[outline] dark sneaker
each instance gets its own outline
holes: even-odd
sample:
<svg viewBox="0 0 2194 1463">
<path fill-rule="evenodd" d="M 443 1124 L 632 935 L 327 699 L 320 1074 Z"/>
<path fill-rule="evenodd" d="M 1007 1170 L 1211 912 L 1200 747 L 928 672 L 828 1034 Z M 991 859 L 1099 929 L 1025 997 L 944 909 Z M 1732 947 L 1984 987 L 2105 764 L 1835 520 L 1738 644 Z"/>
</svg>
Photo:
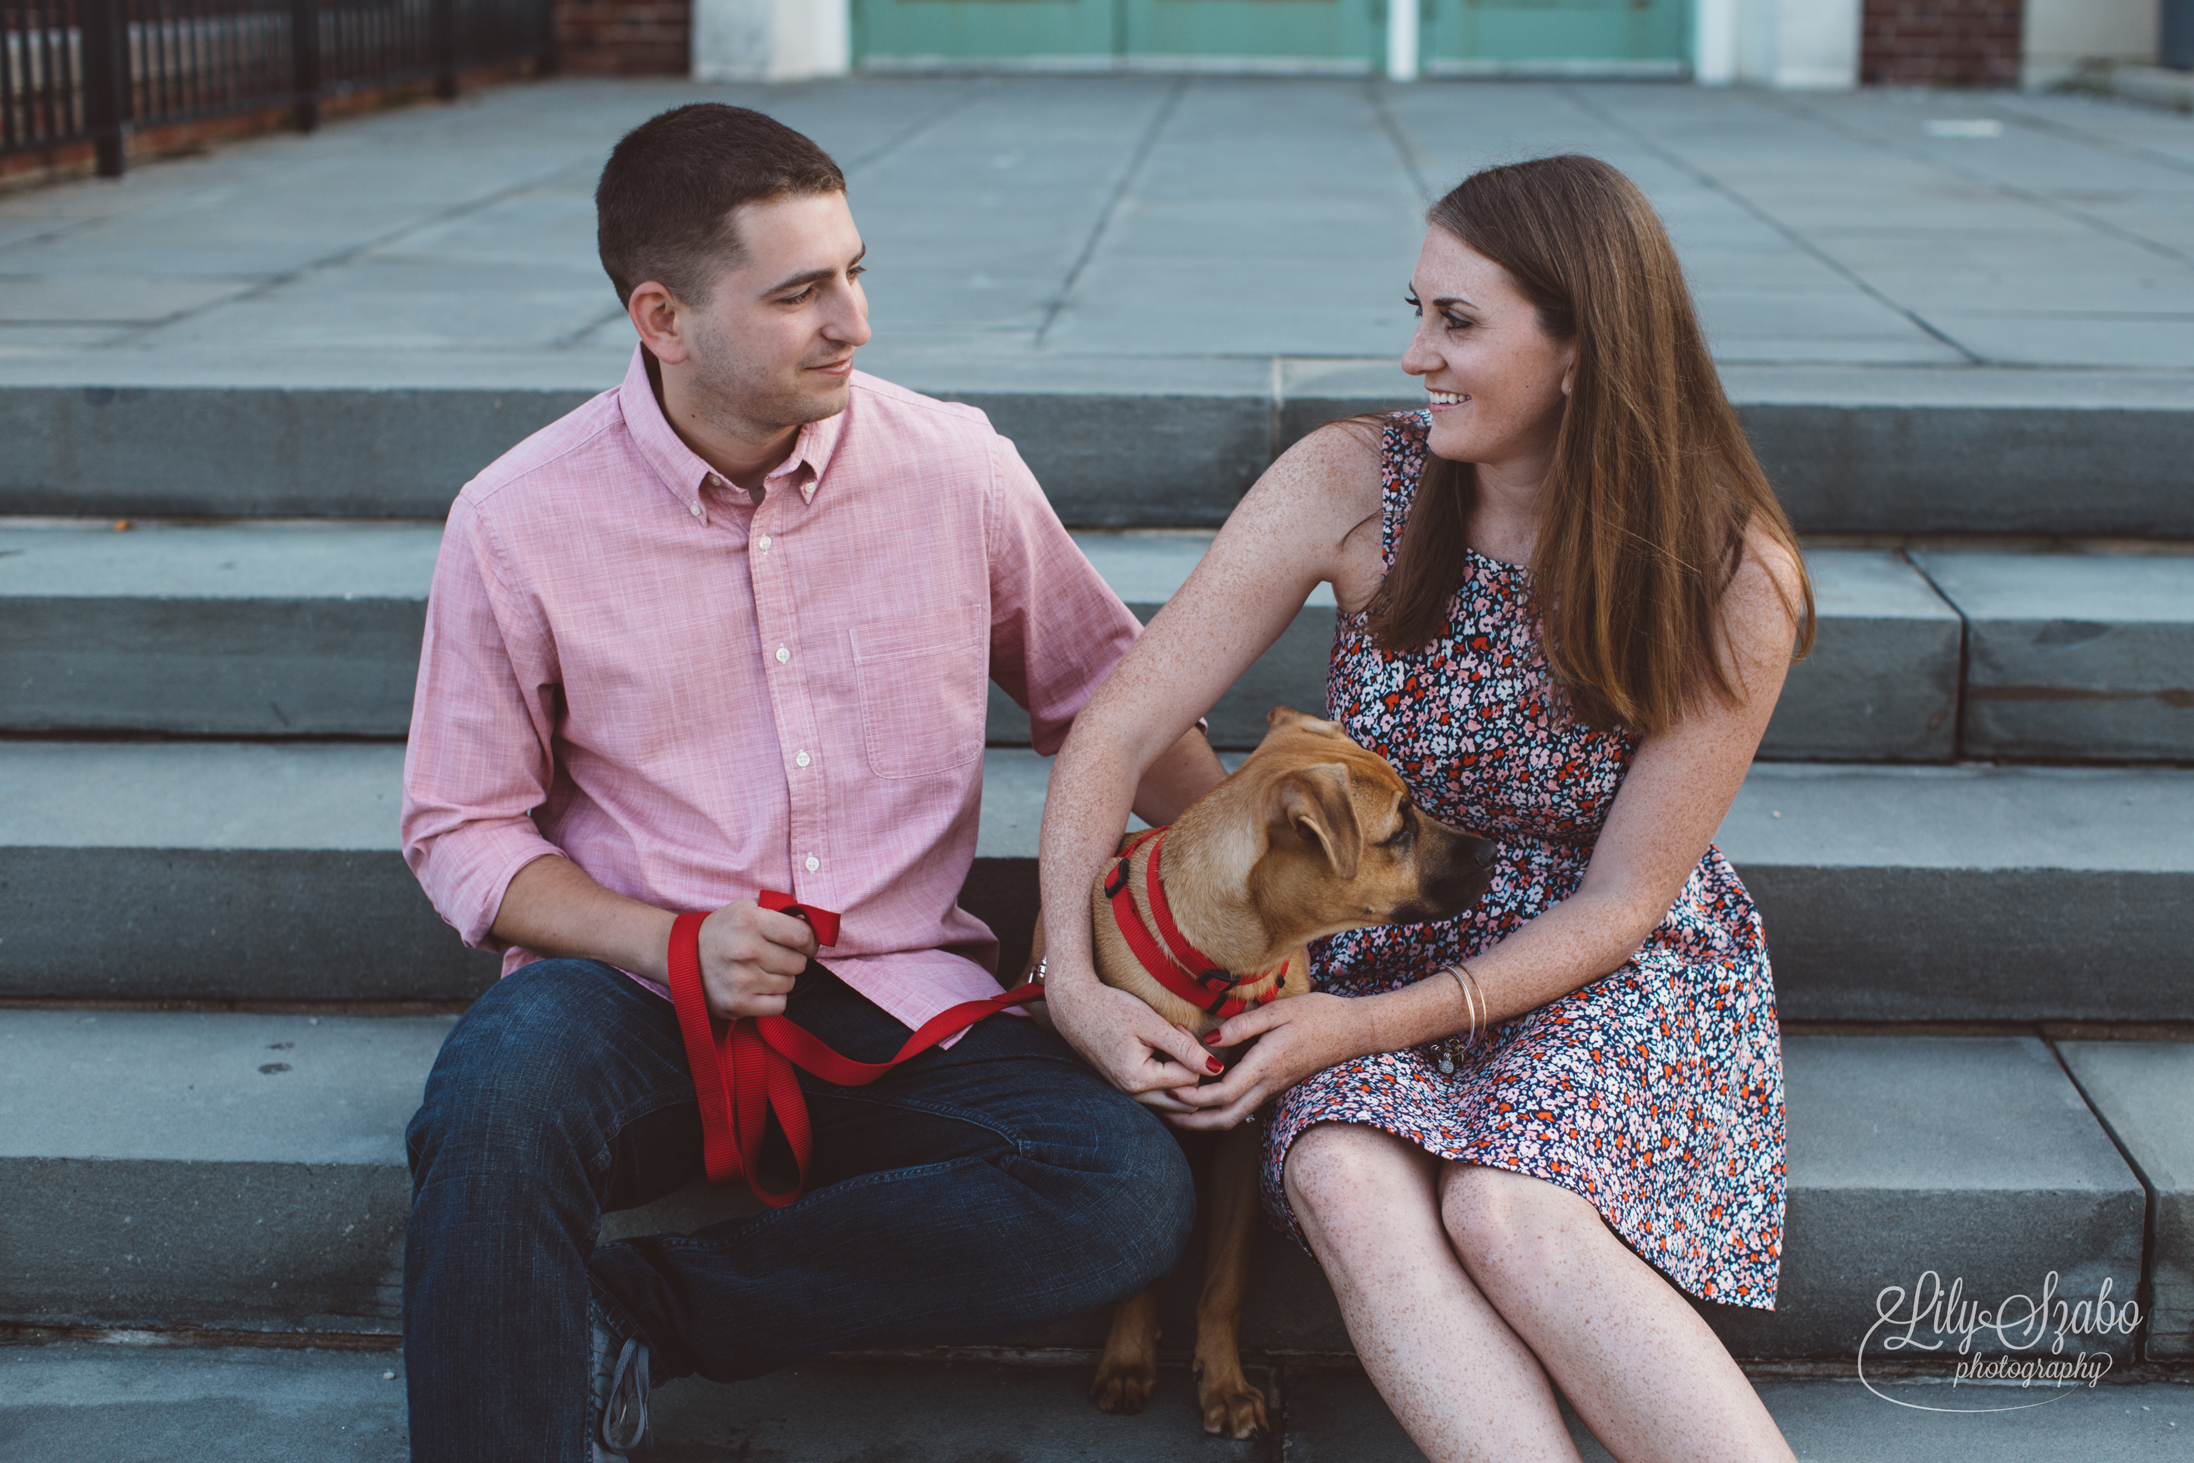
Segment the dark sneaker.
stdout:
<svg viewBox="0 0 2194 1463">
<path fill-rule="evenodd" d="M 588 1439 L 592 1463 L 624 1463 L 630 1453 L 648 1450 L 653 1445 L 648 1413 L 649 1394 L 648 1349 L 644 1343 L 618 1337 L 599 1308 L 590 1303 L 590 1399 L 588 1411 Z"/>
</svg>

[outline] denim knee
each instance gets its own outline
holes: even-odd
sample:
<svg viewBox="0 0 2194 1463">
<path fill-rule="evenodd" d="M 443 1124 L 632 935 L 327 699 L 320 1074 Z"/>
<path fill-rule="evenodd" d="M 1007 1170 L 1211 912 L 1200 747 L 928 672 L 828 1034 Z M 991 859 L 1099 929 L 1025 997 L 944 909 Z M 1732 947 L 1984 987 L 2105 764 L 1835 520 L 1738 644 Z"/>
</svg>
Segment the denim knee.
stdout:
<svg viewBox="0 0 2194 1463">
<path fill-rule="evenodd" d="M 599 1129 L 604 1095 L 595 1081 L 604 1033 L 585 1012 L 597 997 L 601 967 L 582 961 L 552 961 L 530 966 L 488 989 L 463 1016 L 444 1043 L 427 1080 L 421 1106 L 406 1128 L 407 1152 L 416 1182 L 424 1178 L 425 1165 L 454 1162 L 465 1167 L 523 1172 L 557 1156 L 576 1157 L 585 1165 L 606 1140 Z"/>
<path fill-rule="evenodd" d="M 1089 1305 L 1125 1300 L 1170 1272 L 1186 1245 L 1195 1219 L 1196 1196 L 1189 1164 L 1178 1141 L 1150 1110 L 1122 1096 L 1108 1093 L 1114 1099 L 1088 1115 L 1103 1124 L 1099 1167 L 1087 1175 L 1083 1201 L 1076 1206 L 1057 1252 L 1072 1256 L 1087 1278 Z"/>
</svg>

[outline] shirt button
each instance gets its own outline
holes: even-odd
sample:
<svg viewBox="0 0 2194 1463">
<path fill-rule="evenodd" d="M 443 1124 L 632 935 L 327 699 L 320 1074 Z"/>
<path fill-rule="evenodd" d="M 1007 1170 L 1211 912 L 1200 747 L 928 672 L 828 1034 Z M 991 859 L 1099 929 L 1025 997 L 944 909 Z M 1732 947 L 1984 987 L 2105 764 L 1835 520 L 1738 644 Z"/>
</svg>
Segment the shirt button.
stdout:
<svg viewBox="0 0 2194 1463">
<path fill-rule="evenodd" d="M 690 511 L 692 515 L 697 517 L 701 515 L 703 511 L 702 505 L 696 501 L 689 505 Z"/>
<path fill-rule="evenodd" d="M 819 869 L 819 860 L 816 856 L 811 854 L 805 860 L 805 868 L 807 872 L 814 873 Z"/>
<path fill-rule="evenodd" d="M 783 664 L 788 662 L 790 658 L 788 647 L 781 645 L 775 650 L 775 658 L 778 663 Z"/>
<path fill-rule="evenodd" d="M 796 753 L 795 762 L 798 767 L 805 768 L 810 765 L 810 756 L 805 750 L 801 750 Z"/>
<path fill-rule="evenodd" d="M 759 538 L 759 546 L 760 550 L 766 553 L 771 547 L 772 540 L 770 536 L 765 534 Z"/>
</svg>

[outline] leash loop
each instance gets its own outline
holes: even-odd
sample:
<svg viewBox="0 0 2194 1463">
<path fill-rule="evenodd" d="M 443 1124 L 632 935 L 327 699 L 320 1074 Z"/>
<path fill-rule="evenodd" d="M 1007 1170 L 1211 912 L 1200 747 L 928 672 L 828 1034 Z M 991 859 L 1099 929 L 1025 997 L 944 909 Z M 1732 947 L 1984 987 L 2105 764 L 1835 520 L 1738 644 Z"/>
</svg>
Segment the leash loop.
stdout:
<svg viewBox="0 0 2194 1463">
<path fill-rule="evenodd" d="M 720 1187 L 743 1178 L 759 1201 L 774 1208 L 792 1203 L 804 1194 L 813 1149 L 812 1128 L 797 1073 L 803 1071 L 838 1086 L 870 1084 L 905 1062 L 993 1014 L 1043 998 L 1043 986 L 1033 983 L 947 1008 L 915 1031 L 892 1058 L 880 1063 L 856 1062 L 781 1015 L 719 1022 L 708 1009 L 700 972 L 698 934 L 707 914 L 695 912 L 676 916 L 668 947 L 669 983 L 700 1109 L 704 1165 L 710 1184 Z M 795 1179 L 789 1188 L 764 1188 L 758 1169 L 760 1148 L 774 1119 L 794 1157 Z M 834 912 L 801 905 L 778 891 L 762 891 L 757 903 L 808 920 L 824 947 L 836 944 L 840 917 Z"/>
</svg>

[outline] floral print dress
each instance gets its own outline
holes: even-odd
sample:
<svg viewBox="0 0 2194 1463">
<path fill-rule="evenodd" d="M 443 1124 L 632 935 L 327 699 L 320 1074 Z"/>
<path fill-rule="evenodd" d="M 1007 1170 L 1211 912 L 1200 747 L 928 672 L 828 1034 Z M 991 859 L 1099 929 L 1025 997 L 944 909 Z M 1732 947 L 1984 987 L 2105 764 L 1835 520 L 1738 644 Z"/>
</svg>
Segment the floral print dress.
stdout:
<svg viewBox="0 0 2194 1463">
<path fill-rule="evenodd" d="M 1469 1046 L 1459 1038 L 1340 1063 L 1278 1096 L 1265 1112 L 1264 1198 L 1269 1215 L 1300 1239 L 1280 1179 L 1288 1147 L 1314 1122 L 1370 1123 L 1443 1158 L 1527 1174 L 1584 1196 L 1629 1246 L 1685 1290 L 1718 1303 L 1773 1308 L 1784 1216 L 1785 1140 L 1779 1034 L 1767 951 L 1757 910 L 1719 848 L 1709 847 L 1664 919 L 1626 965 L 1545 1006 L 1488 1028 Z M 1329 716 L 1396 766 L 1425 812 L 1497 842 L 1492 886 L 1476 905 L 1450 921 L 1348 931 L 1311 947 L 1315 988 L 1350 997 L 1394 989 L 1487 949 L 1577 890 L 1636 745 L 1627 733 L 1587 728 L 1563 710 L 1539 647 L 1539 622 L 1529 571 L 1472 553 L 1444 635 L 1412 653 L 1390 655 L 1375 644 L 1361 616 L 1340 616 L 1329 674 Z M 1382 442 L 1383 554 L 1389 564 L 1424 464 L 1428 413 L 1390 417 Z"/>
</svg>

